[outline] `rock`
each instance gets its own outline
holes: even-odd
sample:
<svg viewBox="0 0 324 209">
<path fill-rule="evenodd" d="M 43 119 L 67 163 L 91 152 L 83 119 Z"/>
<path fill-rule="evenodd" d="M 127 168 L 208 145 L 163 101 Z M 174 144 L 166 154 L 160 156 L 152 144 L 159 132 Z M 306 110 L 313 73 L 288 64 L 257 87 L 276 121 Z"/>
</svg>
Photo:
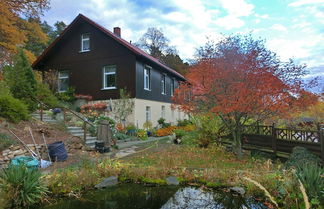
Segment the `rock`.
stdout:
<svg viewBox="0 0 324 209">
<path fill-rule="evenodd" d="M 167 185 L 179 185 L 179 182 L 176 177 L 172 176 L 170 176 L 165 179 L 167 183 Z"/>
<path fill-rule="evenodd" d="M 16 156 L 18 155 L 21 155 L 25 153 L 23 150 L 19 149 L 20 150 L 16 150 L 11 153 Z"/>
<path fill-rule="evenodd" d="M 13 151 L 20 150 L 20 146 L 15 146 L 10 149 Z"/>
<path fill-rule="evenodd" d="M 3 151 L 2 154 L 3 156 L 8 155 L 11 151 L 12 150 L 7 149 Z"/>
<path fill-rule="evenodd" d="M 244 195 L 245 193 L 245 189 L 241 187 L 232 187 L 231 186 L 230 191 L 237 193 L 241 195 Z"/>
<path fill-rule="evenodd" d="M 105 179 L 100 183 L 95 186 L 96 189 L 100 189 L 104 188 L 118 184 L 118 177 L 116 176 L 111 176 Z"/>
</svg>

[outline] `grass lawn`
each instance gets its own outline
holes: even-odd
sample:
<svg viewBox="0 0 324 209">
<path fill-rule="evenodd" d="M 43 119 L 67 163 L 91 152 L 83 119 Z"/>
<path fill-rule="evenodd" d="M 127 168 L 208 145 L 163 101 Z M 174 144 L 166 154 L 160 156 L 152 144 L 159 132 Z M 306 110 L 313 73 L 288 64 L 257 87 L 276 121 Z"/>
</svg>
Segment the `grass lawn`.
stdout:
<svg viewBox="0 0 324 209">
<path fill-rule="evenodd" d="M 248 195 L 269 200 L 265 195 L 264 190 L 247 180 L 246 177 L 250 179 L 254 180 L 264 186 L 279 204 L 286 205 L 290 205 L 299 204 L 296 195 L 299 195 L 298 187 L 291 171 L 284 171 L 280 169 L 283 165 L 279 162 L 274 162 L 264 159 L 254 159 L 250 157 L 249 152 L 246 152 L 242 159 L 237 159 L 235 155 L 225 151 L 225 147 L 212 145 L 207 148 L 200 148 L 195 146 L 181 145 L 175 145 L 162 140 L 162 142 L 151 143 L 139 148 L 136 154 L 121 159 L 101 158 L 96 162 L 85 159 L 77 166 L 55 171 L 44 178 L 49 188 L 53 195 L 72 195 L 79 196 L 82 191 L 90 189 L 105 178 L 113 175 L 118 177 L 120 182 L 131 182 L 147 184 L 166 185 L 165 177 L 172 176 L 177 177 L 181 184 L 226 189 L 232 186 L 239 186 L 244 187 Z"/>
<path fill-rule="evenodd" d="M 160 144 L 148 150 L 126 158 L 120 161 L 129 164 L 130 170 L 138 170 L 147 171 L 145 174 L 146 178 L 157 179 L 163 179 L 169 175 L 173 175 L 185 182 L 205 184 L 208 186 L 238 186 L 247 184 L 246 180 L 243 180 L 242 177 L 248 177 L 263 182 L 271 180 L 278 174 L 278 168 L 282 165 L 278 163 L 273 164 L 270 160 L 260 160 L 251 158 L 247 152 L 241 159 L 237 159 L 232 153 L 226 152 L 224 147 L 214 145 L 207 148 L 200 148 L 193 146 L 165 144 Z"/>
</svg>

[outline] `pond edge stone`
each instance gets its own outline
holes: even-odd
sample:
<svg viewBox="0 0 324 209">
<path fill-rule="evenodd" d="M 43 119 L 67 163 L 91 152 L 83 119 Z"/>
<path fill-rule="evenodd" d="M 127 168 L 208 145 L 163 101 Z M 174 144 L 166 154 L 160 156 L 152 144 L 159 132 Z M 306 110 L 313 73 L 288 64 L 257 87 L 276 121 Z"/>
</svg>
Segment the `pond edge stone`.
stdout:
<svg viewBox="0 0 324 209">
<path fill-rule="evenodd" d="M 95 186 L 96 189 L 100 189 L 105 188 L 111 186 L 117 185 L 118 183 L 118 177 L 116 176 L 111 176 L 109 177 L 104 179 L 103 181 L 96 185 Z"/>
</svg>

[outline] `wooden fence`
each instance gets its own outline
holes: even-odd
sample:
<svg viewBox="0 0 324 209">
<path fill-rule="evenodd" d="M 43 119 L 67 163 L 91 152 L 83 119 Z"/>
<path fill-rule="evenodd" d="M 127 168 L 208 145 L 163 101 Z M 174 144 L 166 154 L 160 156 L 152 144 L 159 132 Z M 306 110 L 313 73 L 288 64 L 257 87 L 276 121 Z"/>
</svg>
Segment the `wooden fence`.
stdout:
<svg viewBox="0 0 324 209">
<path fill-rule="evenodd" d="M 273 125 L 274 126 L 266 126 L 261 125 L 257 126 L 246 126 L 244 127 L 242 143 L 248 145 L 258 146 L 266 148 L 271 149 L 276 153 L 277 152 L 291 153 L 293 148 L 297 146 L 305 147 L 306 148 L 320 157 L 324 162 L 324 128 L 318 127 L 318 130 L 314 131 L 309 131 L 293 129 L 287 129 L 277 128 Z"/>
</svg>

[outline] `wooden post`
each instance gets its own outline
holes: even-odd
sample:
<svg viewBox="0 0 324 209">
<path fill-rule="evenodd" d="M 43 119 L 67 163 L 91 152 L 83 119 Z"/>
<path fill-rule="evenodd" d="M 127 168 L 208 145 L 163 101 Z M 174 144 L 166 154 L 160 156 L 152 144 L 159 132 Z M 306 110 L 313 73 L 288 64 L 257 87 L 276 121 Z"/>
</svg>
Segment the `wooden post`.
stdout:
<svg viewBox="0 0 324 209">
<path fill-rule="evenodd" d="M 85 120 L 83 124 L 84 134 L 84 141 L 86 142 L 87 128 L 87 127 Z"/>
<path fill-rule="evenodd" d="M 319 130 L 319 136 L 321 148 L 321 152 L 320 155 L 321 153 L 321 158 L 324 163 L 324 129 L 320 127 L 319 128 L 318 132 Z"/>
<path fill-rule="evenodd" d="M 65 124 L 66 120 L 66 112 L 64 108 L 63 110 L 63 121 Z"/>
<path fill-rule="evenodd" d="M 275 125 L 273 122 L 272 129 L 272 148 L 275 154 L 276 154 L 277 150 L 277 146 L 276 131 Z"/>
<path fill-rule="evenodd" d="M 40 103 L 40 120 L 43 121 L 43 103 Z"/>
</svg>

